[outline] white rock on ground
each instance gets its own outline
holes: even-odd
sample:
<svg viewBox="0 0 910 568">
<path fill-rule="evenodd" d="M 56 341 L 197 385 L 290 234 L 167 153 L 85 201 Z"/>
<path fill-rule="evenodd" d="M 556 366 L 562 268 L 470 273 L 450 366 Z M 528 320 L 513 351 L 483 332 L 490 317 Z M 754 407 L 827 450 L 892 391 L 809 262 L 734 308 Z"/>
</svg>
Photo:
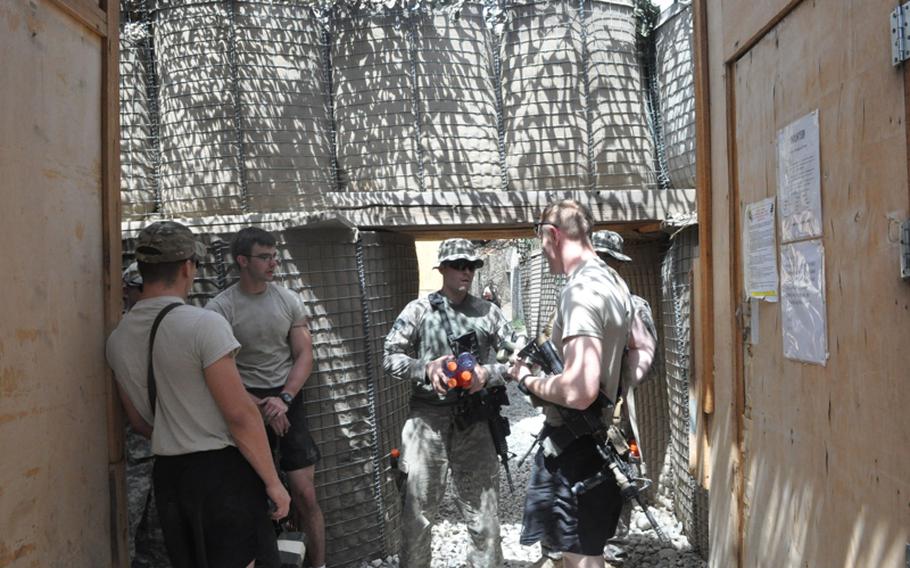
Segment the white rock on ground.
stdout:
<svg viewBox="0 0 910 568">
<path fill-rule="evenodd" d="M 519 467 L 517 463 L 532 444 L 543 423 L 543 416 L 510 384 L 509 393 L 511 405 L 503 410 L 511 423 L 511 434 L 508 441 L 510 452 L 516 456 L 510 463 L 516 492 L 510 494 L 504 472 L 501 476 L 500 515 L 504 568 L 530 568 L 540 557 L 539 545 L 527 547 L 519 544 L 525 490 L 530 476 L 530 458 Z M 679 521 L 668 507 L 670 503 L 662 503 L 649 508 L 671 543 L 663 543 L 657 537 L 643 512 L 637 507 L 633 508 L 627 533 L 615 539 L 625 553 L 624 562 L 607 565 L 628 568 L 704 568 L 708 565 L 691 547 Z M 447 492 L 433 531 L 431 568 L 457 568 L 464 565 L 465 551 L 469 539 L 465 524 L 457 512 L 452 493 Z M 398 568 L 397 556 L 363 563 L 361 568 Z"/>
</svg>

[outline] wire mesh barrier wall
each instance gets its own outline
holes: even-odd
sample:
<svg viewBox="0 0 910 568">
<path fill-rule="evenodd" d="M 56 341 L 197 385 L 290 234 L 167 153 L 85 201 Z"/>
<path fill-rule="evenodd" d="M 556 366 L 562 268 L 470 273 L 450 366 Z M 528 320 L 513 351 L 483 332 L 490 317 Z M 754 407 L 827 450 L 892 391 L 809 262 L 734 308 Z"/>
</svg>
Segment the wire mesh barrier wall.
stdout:
<svg viewBox="0 0 910 568">
<path fill-rule="evenodd" d="M 330 168 L 331 154 L 329 112 L 324 60 L 322 28 L 306 7 L 307 2 L 290 2 L 279 0 L 237 1 L 235 9 L 236 79 L 240 136 L 239 142 L 242 151 L 244 183 L 247 194 L 247 205 L 250 211 L 275 211 L 304 210 L 318 202 L 322 194 L 334 190 L 334 177 Z"/>
<path fill-rule="evenodd" d="M 154 91 L 150 87 L 154 71 L 151 67 L 151 28 L 148 21 L 143 19 L 142 14 L 126 12 L 121 25 L 119 77 L 121 145 L 121 207 L 125 217 L 140 217 L 153 213 L 157 208 L 157 167 L 156 163 L 157 133 L 152 130 L 158 122 L 151 117 L 155 111 Z"/>
<path fill-rule="evenodd" d="M 391 233 L 365 232 L 358 234 L 350 229 L 292 229 L 276 233 L 281 260 L 275 281 L 299 293 L 307 306 L 313 340 L 314 370 L 304 389 L 308 426 L 323 456 L 316 469 L 316 492 L 326 520 L 327 557 L 333 566 L 348 566 L 397 553 L 399 538 L 400 497 L 391 475 L 389 453 L 400 442 L 400 432 L 406 418 L 410 391 L 409 385 L 384 376 L 381 363 L 383 338 L 403 306 L 417 295 L 417 259 L 412 239 Z M 210 254 L 200 266 L 190 301 L 200 306 L 238 279 L 226 246 L 232 235 L 207 233 L 199 236 L 209 246 Z M 124 265 L 131 261 L 134 240 L 124 240 Z"/>
<path fill-rule="evenodd" d="M 671 440 L 669 450 L 671 494 L 677 516 L 681 521 L 686 532 L 703 553 L 707 553 L 707 534 L 708 524 L 707 493 L 689 473 L 690 391 L 692 352 L 692 340 L 690 332 L 692 309 L 692 274 L 698 241 L 697 226 L 690 226 L 676 235 L 664 259 L 662 267 L 664 352 L 669 400 Z"/>
<path fill-rule="evenodd" d="M 558 299 L 566 279 L 564 275 L 554 275 L 550 273 L 546 259 L 541 249 L 537 248 L 530 251 L 527 257 L 521 264 L 521 278 L 524 321 L 529 338 L 534 338 L 544 331 L 552 315 L 556 310 Z"/>
<path fill-rule="evenodd" d="M 609 187 L 653 187 L 657 183 L 654 168 L 654 141 L 651 136 L 645 102 L 645 85 L 636 42 L 636 22 L 632 0 L 606 2 L 599 0 L 584 2 L 587 72 L 590 139 L 592 188 L 599 189 Z"/>
<path fill-rule="evenodd" d="M 457 13 L 347 10 L 317 13 L 309 0 L 124 0 L 124 14 L 131 26 L 122 36 L 122 138 L 125 218 L 140 218 L 152 213 L 188 217 L 227 214 L 311 210 L 325 207 L 325 194 L 368 191 L 471 191 L 654 188 L 653 143 L 649 128 L 632 0 L 597 0 L 516 2 L 502 8 L 505 15 L 493 30 L 482 3 L 466 2 Z"/>
<path fill-rule="evenodd" d="M 656 29 L 656 60 L 663 139 L 666 154 L 668 174 L 672 188 L 695 188 L 695 113 L 692 8 L 689 3 L 674 13 Z"/>
<path fill-rule="evenodd" d="M 501 44 L 503 117 L 507 168 L 511 188 L 517 190 L 583 189 L 588 187 L 588 163 L 586 118 L 583 96 L 583 68 L 579 14 L 571 2 L 523 2 L 513 5 L 510 20 L 504 28 Z"/>
<path fill-rule="evenodd" d="M 340 188 L 346 191 L 422 190 L 421 161 L 418 146 L 418 124 L 411 50 L 410 25 L 392 16 L 362 14 L 336 19 L 332 24 L 331 58 Z"/>
<path fill-rule="evenodd" d="M 628 284 L 630 292 L 643 298 L 650 304 L 655 325 L 658 331 L 657 355 L 652 365 L 650 379 L 636 389 L 636 407 L 639 420 L 639 432 L 642 438 L 641 445 L 649 476 L 654 483 L 649 491 L 649 497 L 667 493 L 667 482 L 665 473 L 668 469 L 668 447 L 670 436 L 670 425 L 666 369 L 662 352 L 665 341 L 662 333 L 664 317 L 662 310 L 661 263 L 667 248 L 666 239 L 653 241 L 627 242 L 623 250 L 634 260 L 628 263 L 615 263 L 619 273 Z"/>
<path fill-rule="evenodd" d="M 457 19 L 442 14 L 426 15 L 415 22 L 414 45 L 416 80 L 420 109 L 420 143 L 425 166 L 425 191 L 443 190 L 452 191 L 497 189 L 502 178 L 498 141 L 497 107 L 492 56 L 492 39 L 484 20 L 481 5 L 466 4 Z"/>
</svg>

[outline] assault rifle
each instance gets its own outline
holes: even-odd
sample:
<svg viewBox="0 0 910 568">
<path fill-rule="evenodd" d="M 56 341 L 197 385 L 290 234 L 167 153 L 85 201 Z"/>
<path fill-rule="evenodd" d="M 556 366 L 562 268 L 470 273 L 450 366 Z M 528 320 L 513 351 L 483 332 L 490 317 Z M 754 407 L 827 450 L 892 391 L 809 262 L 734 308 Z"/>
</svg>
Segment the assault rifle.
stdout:
<svg viewBox="0 0 910 568">
<path fill-rule="evenodd" d="M 614 404 L 601 392 L 593 404 L 584 410 L 576 410 L 554 405 L 563 421 L 563 425 L 554 428 L 545 425 L 532 447 L 521 461 L 527 458 L 534 446 L 549 437 L 556 446 L 566 446 L 572 441 L 584 436 L 592 436 L 598 453 L 604 462 L 604 467 L 594 475 L 574 484 L 571 490 L 574 495 L 578 496 L 604 482 L 610 475 L 615 480 L 624 499 L 632 500 L 640 506 L 659 539 L 664 542 L 669 541 L 652 514 L 642 501 L 641 492 L 650 485 L 650 480 L 635 476 L 630 463 L 631 451 L 621 431 L 613 424 L 605 424 L 603 418 L 604 412 L 612 410 Z M 539 365 L 547 375 L 563 373 L 563 363 L 551 340 L 541 337 L 535 342 L 530 342 L 518 355 L 526 361 Z"/>
</svg>

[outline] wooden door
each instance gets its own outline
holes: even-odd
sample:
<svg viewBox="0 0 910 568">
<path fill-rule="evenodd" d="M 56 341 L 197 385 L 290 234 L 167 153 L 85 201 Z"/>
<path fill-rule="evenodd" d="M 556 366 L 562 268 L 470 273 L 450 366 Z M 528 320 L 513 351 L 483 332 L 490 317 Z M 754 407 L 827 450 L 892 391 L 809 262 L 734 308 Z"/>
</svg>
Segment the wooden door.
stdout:
<svg viewBox="0 0 910 568">
<path fill-rule="evenodd" d="M 894 359 L 907 348 L 908 319 L 908 287 L 897 278 L 896 246 L 888 232 L 907 209 L 907 150 L 905 142 L 904 97 L 901 72 L 891 66 L 887 21 L 894 2 L 882 1 L 806 1 L 788 4 L 787 13 L 748 49 L 727 62 L 728 117 L 732 118 L 730 143 L 736 267 L 734 284 L 739 309 L 738 330 L 741 341 L 737 409 L 740 416 L 741 474 L 739 487 L 741 566 L 903 566 L 908 511 L 906 438 L 910 430 L 904 407 L 910 396 L 905 365 Z M 824 366 L 802 363 L 784 356 L 782 328 L 786 316 L 779 303 L 760 302 L 755 309 L 744 300 L 743 263 L 748 256 L 742 242 L 746 205 L 778 195 L 778 131 L 817 109 L 819 122 L 822 229 L 828 356 Z M 781 264 L 780 202 L 777 198 L 775 258 Z"/>
</svg>

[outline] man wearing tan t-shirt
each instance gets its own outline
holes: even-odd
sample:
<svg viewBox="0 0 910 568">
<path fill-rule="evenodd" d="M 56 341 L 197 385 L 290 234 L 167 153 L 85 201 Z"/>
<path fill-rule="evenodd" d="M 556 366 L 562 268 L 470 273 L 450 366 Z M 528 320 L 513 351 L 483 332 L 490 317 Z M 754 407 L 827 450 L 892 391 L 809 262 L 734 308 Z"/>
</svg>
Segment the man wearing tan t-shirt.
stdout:
<svg viewBox="0 0 910 568">
<path fill-rule="evenodd" d="M 623 351 L 627 343 L 631 317 L 631 302 L 629 292 L 623 280 L 597 256 L 589 240 L 594 219 L 585 207 L 570 199 L 549 205 L 544 211 L 536 228 L 552 274 L 565 274 L 568 278 L 559 302 L 552 338 L 564 361 L 564 373 L 544 377 L 532 375 L 526 366 L 518 364 L 508 373 L 516 378 L 524 391 L 550 404 L 544 407 L 547 426 L 556 429 L 562 424 L 560 408 L 575 410 L 587 410 L 602 393 L 611 401 L 616 401 Z M 563 552 L 564 565 L 573 568 L 603 567 L 603 553 L 606 541 L 614 534 L 624 500 L 614 479 L 609 479 L 576 497 L 568 488 L 603 469 L 604 463 L 597 451 L 592 437 L 588 435 L 575 439 L 555 453 L 541 449 L 535 457 L 526 501 L 521 542 L 525 546 L 539 541 L 549 549 Z"/>
<path fill-rule="evenodd" d="M 151 439 L 156 460 L 153 472 L 154 491 L 169 557 L 174 568 L 252 568 L 256 555 L 270 546 L 276 550 L 270 558 L 259 558 L 260 565 L 275 566 L 279 559 L 267 508 L 267 496 L 276 504 L 273 519 L 286 515 L 290 499 L 275 470 L 258 410 L 245 393 L 233 357 L 239 345 L 224 320 L 202 309 L 184 304 L 196 274 L 196 264 L 206 251 L 185 225 L 168 221 L 150 224 L 138 234 L 136 255 L 143 282 L 143 298 L 126 314 L 107 341 L 106 355 L 116 377 L 119 393 L 132 427 Z M 149 360 L 151 330 L 157 320 L 151 366 Z M 149 390 L 151 376 L 156 389 Z"/>
<path fill-rule="evenodd" d="M 279 258 L 274 236 L 259 227 L 248 227 L 238 232 L 230 246 L 233 258 L 240 271 L 240 281 L 220 293 L 206 305 L 206 309 L 219 313 L 227 320 L 241 345 L 237 358 L 239 372 L 251 399 L 257 404 L 269 430 L 269 443 L 280 452 L 280 467 L 286 474 L 301 527 L 307 538 L 307 554 L 311 566 L 321 568 L 325 565 L 324 519 L 316 496 L 314 480 L 315 465 L 321 457 L 307 427 L 302 389 L 313 369 L 312 341 L 304 304 L 299 294 L 273 282 Z"/>
</svg>

